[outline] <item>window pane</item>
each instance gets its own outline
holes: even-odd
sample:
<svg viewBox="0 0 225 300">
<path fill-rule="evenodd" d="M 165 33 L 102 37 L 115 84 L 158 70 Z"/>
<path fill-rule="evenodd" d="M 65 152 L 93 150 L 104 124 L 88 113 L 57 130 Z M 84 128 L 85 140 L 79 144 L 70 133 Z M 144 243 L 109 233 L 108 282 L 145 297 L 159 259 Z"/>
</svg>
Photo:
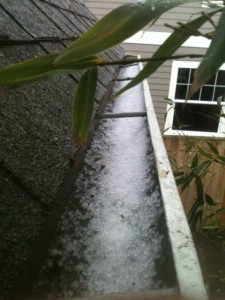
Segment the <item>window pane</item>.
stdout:
<svg viewBox="0 0 225 300">
<path fill-rule="evenodd" d="M 220 113 L 220 108 L 216 105 L 205 105 L 193 104 L 179 103 L 175 103 L 175 110 L 173 124 L 173 129 L 178 129 L 192 131 L 215 132 L 217 132 L 218 128 L 219 120 L 219 116 L 216 115 Z"/>
<path fill-rule="evenodd" d="M 179 68 L 178 73 L 177 83 L 188 83 L 189 75 L 189 73 L 190 69 L 188 68 Z"/>
<path fill-rule="evenodd" d="M 214 87 L 204 86 L 202 87 L 201 100 L 206 101 L 212 101 L 213 97 L 213 93 Z"/>
<path fill-rule="evenodd" d="M 214 100 L 216 103 L 219 97 L 221 97 L 221 101 L 225 101 L 224 99 L 225 95 L 225 86 L 224 88 L 220 87 L 216 87 L 215 95 Z"/>
<path fill-rule="evenodd" d="M 176 88 L 175 97 L 175 99 L 184 99 L 185 101 L 187 94 L 187 85 L 184 85 L 178 84 Z"/>
<path fill-rule="evenodd" d="M 225 85 L 225 71 L 223 70 L 219 70 L 218 72 L 217 85 Z"/>
</svg>

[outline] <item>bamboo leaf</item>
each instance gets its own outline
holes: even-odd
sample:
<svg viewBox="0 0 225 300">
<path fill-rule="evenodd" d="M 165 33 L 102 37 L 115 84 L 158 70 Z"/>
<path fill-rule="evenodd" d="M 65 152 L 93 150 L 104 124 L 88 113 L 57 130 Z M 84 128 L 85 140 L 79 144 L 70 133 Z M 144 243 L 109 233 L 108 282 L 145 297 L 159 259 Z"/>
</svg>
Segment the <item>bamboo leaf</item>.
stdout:
<svg viewBox="0 0 225 300">
<path fill-rule="evenodd" d="M 73 101 L 72 118 L 72 132 L 75 143 L 79 146 L 84 147 L 87 142 L 88 136 L 88 131 L 91 123 L 93 111 L 94 100 L 97 82 L 97 67 L 93 67 L 85 72 L 82 76 L 79 82 L 75 96 Z"/>
<path fill-rule="evenodd" d="M 177 185 L 179 186 L 180 185 L 184 183 L 186 179 L 186 177 L 184 176 L 181 177 L 175 180 Z"/>
<path fill-rule="evenodd" d="M 197 152 L 192 161 L 191 168 L 195 168 L 198 164 L 198 155 Z"/>
<path fill-rule="evenodd" d="M 199 174 L 204 168 L 208 168 L 209 166 L 212 162 L 212 160 L 208 160 L 203 162 L 194 169 L 195 174 Z"/>
<path fill-rule="evenodd" d="M 205 219 L 209 219 L 209 218 L 217 216 L 217 217 L 222 214 L 225 214 L 225 208 L 221 208 L 217 210 L 212 213 L 205 218 Z"/>
<path fill-rule="evenodd" d="M 58 54 L 52 54 L 44 56 L 29 60 L 13 65 L 0 69 L 0 85 L 5 87 L 9 86 L 10 87 L 16 87 L 33 82 L 42 80 L 48 78 L 52 76 L 59 75 L 70 72 L 70 71 L 84 69 L 96 65 L 100 62 L 102 62 L 102 59 L 95 56 L 89 57 L 70 64 L 63 64 L 57 67 L 53 64 Z"/>
<path fill-rule="evenodd" d="M 210 196 L 207 194 L 205 194 L 205 202 L 210 206 L 215 206 L 216 205 L 214 201 L 211 196 Z"/>
<path fill-rule="evenodd" d="M 182 190 L 183 192 L 185 188 L 187 188 L 193 179 L 197 177 L 196 176 L 200 174 L 203 169 L 208 167 L 211 163 L 211 162 L 212 161 L 209 160 L 205 161 L 196 167 L 191 170 L 191 171 L 186 177 L 183 183 Z"/>
<path fill-rule="evenodd" d="M 223 113 L 221 114 L 217 114 L 216 116 L 225 118 L 225 114 Z"/>
<path fill-rule="evenodd" d="M 191 229 L 192 231 L 195 228 L 199 220 L 201 223 L 203 212 L 203 208 L 204 208 L 203 204 L 200 204 L 197 199 L 192 206 L 190 211 L 188 215 L 188 222 Z"/>
<path fill-rule="evenodd" d="M 185 3 L 197 1 L 198 0 L 173 0 L 167 1 L 145 0 L 135 1 L 135 2 L 123 5 L 113 10 L 98 22 L 89 30 L 74 42 L 57 57 L 55 64 L 59 65 L 66 62 L 73 62 L 86 57 L 99 53 L 120 43 L 137 32 L 150 22 L 153 21 L 168 10 Z"/>
<path fill-rule="evenodd" d="M 166 59 L 167 58 L 163 59 L 163 57 L 168 57 L 172 55 L 176 50 L 178 50 L 181 45 L 191 36 L 193 31 L 196 30 L 202 26 L 207 20 L 206 16 L 201 16 L 190 22 L 184 25 L 189 28 L 190 28 L 190 33 L 187 33 L 187 29 L 186 28 L 185 33 L 182 31 L 183 27 L 183 25 L 177 28 L 177 30 L 172 33 L 167 39 L 159 48 L 152 57 L 153 58 L 162 58 L 162 60 L 156 61 L 151 61 L 147 63 L 141 72 L 127 85 L 116 94 L 116 96 L 120 95 L 122 93 L 138 84 L 157 70 Z M 208 14 L 210 15 L 211 16 L 219 11 L 217 10 Z"/>
<path fill-rule="evenodd" d="M 216 155 L 219 155 L 219 153 L 215 146 L 211 143 L 209 142 L 207 142 L 207 144 L 210 148 L 212 152 Z"/>
<path fill-rule="evenodd" d="M 221 65 L 224 63 L 225 59 L 225 50 L 224 52 L 225 44 L 225 8 L 224 8 L 220 17 L 220 19 L 217 26 L 214 37 L 201 63 L 196 71 L 195 70 L 194 77 L 194 81 L 190 89 L 189 93 L 189 97 L 190 97 L 199 89 L 201 85 L 207 82 L 210 78 L 214 76 Z"/>
<path fill-rule="evenodd" d="M 203 184 L 200 176 L 196 175 L 195 176 L 195 182 L 197 195 L 197 199 L 199 203 L 203 204 L 204 202 L 204 193 Z"/>
<path fill-rule="evenodd" d="M 194 200 L 196 201 L 192 204 L 191 208 L 188 213 L 188 218 L 192 216 L 190 215 L 193 215 L 199 205 L 198 200 Z"/>
<path fill-rule="evenodd" d="M 207 152 L 202 148 L 198 145 L 197 144 L 198 151 L 202 156 L 210 159 L 213 159 L 213 156 L 209 153 Z"/>
<path fill-rule="evenodd" d="M 173 106 L 174 104 L 173 100 L 169 98 L 166 97 L 165 100 L 168 105 Z"/>
<path fill-rule="evenodd" d="M 225 164 L 225 156 L 218 156 L 217 159 L 221 162 L 219 163 Z"/>
<path fill-rule="evenodd" d="M 185 178 L 184 182 L 183 180 L 182 193 L 185 189 L 186 188 L 187 188 L 192 180 L 195 178 L 195 174 L 192 170 Z"/>
<path fill-rule="evenodd" d="M 175 177 L 176 177 L 184 175 L 184 172 L 180 171 L 175 172 L 173 173 Z"/>
<path fill-rule="evenodd" d="M 177 161 L 175 157 L 171 156 L 169 156 L 169 160 L 173 168 L 176 169 L 178 168 L 177 163 Z"/>
</svg>

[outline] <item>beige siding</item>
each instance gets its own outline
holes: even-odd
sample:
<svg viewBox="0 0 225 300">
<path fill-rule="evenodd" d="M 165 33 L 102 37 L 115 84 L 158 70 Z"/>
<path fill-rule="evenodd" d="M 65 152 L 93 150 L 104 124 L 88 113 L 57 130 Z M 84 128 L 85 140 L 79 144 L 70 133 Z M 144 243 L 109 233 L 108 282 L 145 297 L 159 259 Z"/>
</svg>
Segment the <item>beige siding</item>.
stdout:
<svg viewBox="0 0 225 300">
<path fill-rule="evenodd" d="M 201 7 L 201 1 L 197 2 L 188 4 L 177 7 L 163 14 L 151 28 L 152 31 L 167 32 L 171 30 L 164 26 L 166 22 L 174 26 L 176 25 L 176 22 L 185 22 L 191 19 L 189 17 L 196 17 L 196 13 L 197 14 L 205 9 Z M 83 0 L 84 4 L 100 19 L 112 10 L 119 6 L 123 5 L 123 4 L 132 2 L 132 0 Z M 212 30 L 212 26 L 208 23 L 204 26 L 205 30 Z"/>
<path fill-rule="evenodd" d="M 167 27 L 165 27 L 165 23 L 170 25 L 175 26 L 178 25 L 175 23 L 179 22 L 183 22 L 184 23 L 189 21 L 192 19 L 196 18 L 199 14 L 201 12 L 205 9 L 201 7 L 201 6 L 199 2 L 195 2 L 197 3 L 192 3 L 185 5 L 179 6 L 167 12 L 160 17 L 151 29 L 153 31 L 167 32 L 171 30 Z M 204 25 L 203 30 L 203 32 L 212 31 L 212 25 L 208 22 Z"/>
</svg>

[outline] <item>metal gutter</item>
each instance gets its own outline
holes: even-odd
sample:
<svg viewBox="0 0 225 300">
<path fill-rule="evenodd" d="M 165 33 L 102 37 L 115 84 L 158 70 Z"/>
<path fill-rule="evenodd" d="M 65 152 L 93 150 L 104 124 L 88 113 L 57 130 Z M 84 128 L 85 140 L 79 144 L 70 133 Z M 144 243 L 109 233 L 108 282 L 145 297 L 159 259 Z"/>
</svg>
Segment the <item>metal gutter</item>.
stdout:
<svg viewBox="0 0 225 300">
<path fill-rule="evenodd" d="M 189 300 L 204 300 L 208 299 L 197 255 L 190 230 L 186 218 L 185 214 L 177 188 L 162 137 L 156 117 L 148 84 L 147 80 L 143 80 L 143 88 L 150 134 L 154 151 L 162 196 L 164 207 L 168 231 L 171 244 L 178 284 L 182 296 Z M 140 63 L 140 69 L 142 69 L 142 65 Z"/>
</svg>

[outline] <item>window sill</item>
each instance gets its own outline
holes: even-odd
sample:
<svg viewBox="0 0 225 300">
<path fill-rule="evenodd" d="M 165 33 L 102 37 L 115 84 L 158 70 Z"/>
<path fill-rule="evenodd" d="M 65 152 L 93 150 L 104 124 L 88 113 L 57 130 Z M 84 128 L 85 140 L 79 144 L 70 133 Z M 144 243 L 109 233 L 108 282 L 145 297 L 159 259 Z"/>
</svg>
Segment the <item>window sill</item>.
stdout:
<svg viewBox="0 0 225 300">
<path fill-rule="evenodd" d="M 163 133 L 163 135 L 166 137 L 170 136 L 171 137 L 184 137 L 201 138 L 218 139 L 225 139 L 225 133 L 220 133 L 206 132 L 202 132 L 186 131 L 172 130 L 168 130 Z"/>
</svg>

